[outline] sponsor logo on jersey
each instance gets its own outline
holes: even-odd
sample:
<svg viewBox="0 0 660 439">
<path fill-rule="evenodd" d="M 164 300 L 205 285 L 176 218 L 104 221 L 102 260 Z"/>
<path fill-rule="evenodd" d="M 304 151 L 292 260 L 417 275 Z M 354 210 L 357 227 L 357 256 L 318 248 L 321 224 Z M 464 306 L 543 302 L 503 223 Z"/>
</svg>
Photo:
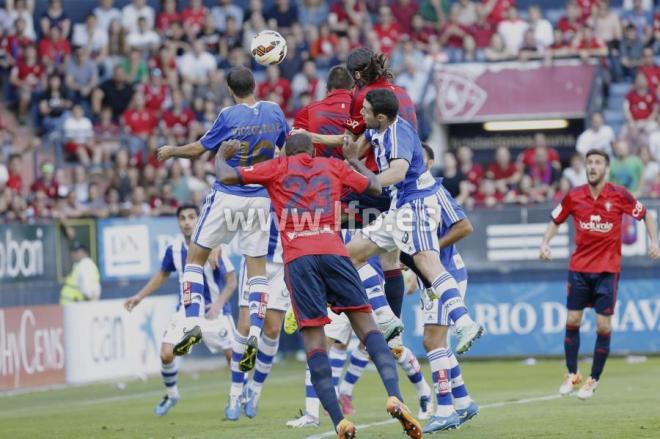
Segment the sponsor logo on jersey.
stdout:
<svg viewBox="0 0 660 439">
<path fill-rule="evenodd" d="M 584 230 L 601 233 L 607 233 L 611 231 L 613 227 L 613 223 L 607 222 L 602 222 L 602 219 L 600 215 L 591 215 L 589 222 L 579 221 L 580 229 Z"/>
</svg>

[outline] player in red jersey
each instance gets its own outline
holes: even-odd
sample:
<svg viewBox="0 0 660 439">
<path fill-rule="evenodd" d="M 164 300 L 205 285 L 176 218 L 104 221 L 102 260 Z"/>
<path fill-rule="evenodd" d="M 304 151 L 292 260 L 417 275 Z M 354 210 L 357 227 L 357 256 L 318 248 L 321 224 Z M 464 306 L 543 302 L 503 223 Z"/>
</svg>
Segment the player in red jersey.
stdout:
<svg viewBox="0 0 660 439">
<path fill-rule="evenodd" d="M 366 293 L 349 257 L 340 234 L 340 198 L 344 189 L 349 188 L 357 192 L 380 193 L 382 189 L 374 174 L 361 163 L 357 156 L 357 145 L 347 142 L 342 154 L 354 169 L 336 158 L 313 157 L 314 149 L 310 136 L 298 133 L 287 140 L 284 156 L 248 167 L 231 168 L 226 162 L 241 145 L 236 141 L 223 142 L 217 155 L 216 166 L 219 180 L 225 185 L 260 184 L 266 188 L 276 215 L 282 243 L 286 282 L 291 295 L 291 301 L 298 325 L 302 332 L 312 382 L 322 404 L 331 417 L 340 438 L 345 439 L 355 437 L 355 426 L 343 417 L 332 382 L 331 368 L 326 350 L 326 338 L 323 326 L 331 321 L 327 316 L 326 303 L 337 313 L 346 312 L 355 332 L 364 344 L 379 372 L 388 394 L 387 411 L 399 420 L 410 437 L 421 438 L 421 427 L 401 400 L 395 363 L 387 345 L 372 316 Z"/>
<path fill-rule="evenodd" d="M 311 103 L 299 111 L 293 123 L 293 129 L 302 129 L 313 133 L 328 134 L 334 135 L 343 133 L 345 123 L 350 117 L 350 111 L 352 99 L 351 90 L 354 86 L 354 82 L 348 70 L 342 66 L 335 66 L 329 71 L 327 82 L 327 95 L 323 100 Z M 342 149 L 335 147 L 328 146 L 322 143 L 314 143 L 315 157 L 328 157 L 343 158 Z"/>
<path fill-rule="evenodd" d="M 580 337 L 579 332 L 584 307 L 593 307 L 596 313 L 597 335 L 591 373 L 589 378 L 576 395 L 582 399 L 590 398 L 597 387 L 609 352 L 611 328 L 611 317 L 614 311 L 621 261 L 622 234 L 621 229 L 622 217 L 625 213 L 636 219 L 645 221 L 650 242 L 649 257 L 655 260 L 660 258 L 657 236 L 657 225 L 653 215 L 648 215 L 645 206 L 634 198 L 625 188 L 605 181 L 609 168 L 609 156 L 603 151 L 593 149 L 586 153 L 586 168 L 588 184 L 576 187 L 567 194 L 560 204 L 552 212 L 552 220 L 548 226 L 540 248 L 540 259 L 551 260 L 550 242 L 563 222 L 572 214 L 576 233 L 576 249 L 571 258 L 569 268 L 567 299 L 567 319 L 564 346 L 568 373 L 560 388 L 561 395 L 568 395 L 582 379 L 577 367 Z"/>
</svg>

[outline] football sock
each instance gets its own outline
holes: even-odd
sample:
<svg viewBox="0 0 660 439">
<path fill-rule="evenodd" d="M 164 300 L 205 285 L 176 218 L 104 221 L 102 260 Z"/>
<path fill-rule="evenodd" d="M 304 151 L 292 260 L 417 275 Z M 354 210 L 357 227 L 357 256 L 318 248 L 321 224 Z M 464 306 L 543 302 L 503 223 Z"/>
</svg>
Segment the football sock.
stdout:
<svg viewBox="0 0 660 439">
<path fill-rule="evenodd" d="M 401 269 L 396 269 L 392 270 L 384 271 L 385 281 L 385 295 L 390 307 L 396 316 L 400 318 L 402 307 L 404 294 L 405 290 L 404 281 Z"/>
<path fill-rule="evenodd" d="M 171 363 L 167 364 L 161 362 L 161 375 L 166 389 L 167 397 L 175 399 L 179 398 L 179 393 L 177 385 L 178 364 L 175 358 Z"/>
<path fill-rule="evenodd" d="M 268 282 L 266 277 L 262 276 L 255 276 L 248 279 L 248 302 L 250 321 L 250 327 L 248 337 L 254 336 L 258 338 L 260 337 L 264 322 L 268 300 Z"/>
<path fill-rule="evenodd" d="M 449 416 L 454 410 L 452 403 L 452 395 L 449 381 L 450 365 L 449 357 L 450 353 L 447 348 L 439 348 L 434 350 L 427 352 L 427 356 L 431 370 L 433 379 L 437 405 L 435 415 L 443 417 Z"/>
<path fill-rule="evenodd" d="M 322 405 L 331 418 L 334 426 L 337 426 L 343 418 L 343 416 L 332 381 L 332 371 L 326 350 L 318 349 L 308 353 L 307 363 L 310 373 L 310 378 L 317 395 Z"/>
<path fill-rule="evenodd" d="M 435 279 L 432 283 L 432 288 L 442 304 L 451 319 L 458 327 L 473 322 L 469 316 L 465 305 L 456 281 L 448 272 L 444 272 Z"/>
<path fill-rule="evenodd" d="M 319 410 L 320 402 L 311 381 L 311 376 L 309 366 L 307 366 L 305 376 L 305 412 L 310 415 L 314 417 L 319 418 Z"/>
<path fill-rule="evenodd" d="M 359 347 L 352 351 L 348 367 L 339 389 L 339 393 L 352 396 L 354 386 L 361 376 L 369 362 L 369 357 L 366 351 L 362 348 Z"/>
<path fill-rule="evenodd" d="M 239 396 L 242 394 L 245 381 L 247 377 L 247 374 L 239 370 L 239 362 L 241 359 L 245 350 L 246 342 L 246 337 L 236 333 L 232 345 L 232 356 L 230 364 L 231 372 L 231 381 L 230 396 Z"/>
<path fill-rule="evenodd" d="M 367 294 L 369 302 L 374 312 L 377 323 L 385 323 L 390 321 L 396 316 L 389 305 L 382 286 L 382 280 L 374 268 L 369 264 L 364 264 L 358 271 L 363 286 Z"/>
<path fill-rule="evenodd" d="M 262 334 L 259 342 L 254 374 L 249 388 L 256 393 L 260 395 L 261 389 L 271 370 L 274 357 L 277 353 L 279 345 L 279 339 L 272 339 Z"/>
<path fill-rule="evenodd" d="M 564 345 L 566 364 L 569 373 L 577 373 L 578 368 L 577 364 L 578 360 L 578 355 L 580 343 L 580 339 L 579 326 L 575 326 L 567 324 L 565 332 Z"/>
<path fill-rule="evenodd" d="M 398 381 L 398 376 L 396 367 L 396 363 L 384 338 L 380 331 L 371 331 L 365 335 L 363 342 L 369 355 L 377 369 L 387 392 L 388 396 L 394 396 L 403 401 L 400 391 Z"/>
<path fill-rule="evenodd" d="M 431 396 L 431 391 L 429 386 L 422 374 L 420 365 L 415 355 L 404 345 L 402 354 L 397 361 L 408 377 L 411 383 L 415 386 L 418 397 L 427 396 Z"/>
<path fill-rule="evenodd" d="M 601 333 L 599 332 L 596 339 L 591 374 L 592 378 L 598 381 L 602 372 L 609 353 L 610 347 L 611 332 Z"/>
<path fill-rule="evenodd" d="M 328 352 L 329 359 L 332 371 L 332 377 L 333 385 L 338 393 L 339 381 L 342 373 L 347 356 L 346 350 L 340 349 L 333 345 Z"/>
<path fill-rule="evenodd" d="M 470 397 L 462 376 L 460 366 L 456 357 L 450 349 L 449 354 L 450 368 L 451 391 L 453 398 L 454 407 L 457 409 L 463 409 L 467 408 L 472 400 Z"/>
<path fill-rule="evenodd" d="M 194 264 L 186 264 L 184 270 L 182 282 L 182 303 L 184 304 L 186 317 L 199 317 L 204 311 L 203 301 L 204 285 L 203 270 L 202 266 Z"/>
</svg>

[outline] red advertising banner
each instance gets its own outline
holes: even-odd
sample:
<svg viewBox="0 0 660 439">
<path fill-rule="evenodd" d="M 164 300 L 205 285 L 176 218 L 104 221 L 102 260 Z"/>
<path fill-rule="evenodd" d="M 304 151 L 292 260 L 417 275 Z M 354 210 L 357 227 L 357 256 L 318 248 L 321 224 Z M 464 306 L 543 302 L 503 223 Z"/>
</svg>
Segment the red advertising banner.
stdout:
<svg viewBox="0 0 660 439">
<path fill-rule="evenodd" d="M 0 390 L 9 390 L 35 386 L 65 383 L 65 360 L 63 307 L 56 305 L 45 306 L 5 308 L 0 308 Z"/>
<path fill-rule="evenodd" d="M 546 66 L 539 63 L 476 64 L 444 65 L 435 70 L 432 83 L 435 89 L 435 97 L 436 119 L 441 123 L 456 123 L 549 118 L 579 118 L 585 115 L 595 75 L 595 66 L 577 62 L 569 64 Z"/>
</svg>

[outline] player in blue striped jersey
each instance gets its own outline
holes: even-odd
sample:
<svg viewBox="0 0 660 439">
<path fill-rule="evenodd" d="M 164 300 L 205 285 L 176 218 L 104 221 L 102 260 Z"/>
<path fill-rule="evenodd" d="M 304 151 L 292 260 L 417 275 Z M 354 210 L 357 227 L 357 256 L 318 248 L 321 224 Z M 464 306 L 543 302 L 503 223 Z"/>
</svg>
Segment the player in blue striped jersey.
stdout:
<svg viewBox="0 0 660 439">
<path fill-rule="evenodd" d="M 231 355 L 231 344 L 235 330 L 229 299 L 236 289 L 237 283 L 234 267 L 224 251 L 219 258 L 214 251 L 203 267 L 203 285 L 202 292 L 205 305 L 205 319 L 200 320 L 200 334 L 209 350 L 213 353 L 223 351 L 229 363 Z M 197 206 L 184 205 L 177 208 L 177 220 L 182 235 L 167 247 L 161 264 L 161 268 L 138 293 L 127 299 L 124 305 L 129 312 L 144 299 L 160 288 L 172 272 L 177 272 L 180 284 L 183 279 L 184 268 L 191 237 L 199 216 Z M 166 390 L 166 396 L 154 409 L 155 415 L 164 416 L 179 400 L 177 381 L 178 366 L 175 360 L 174 348 L 181 338 L 185 321 L 185 315 L 179 295 L 179 303 L 163 335 L 161 347 L 161 373 Z"/>
<path fill-rule="evenodd" d="M 459 364 L 448 343 L 448 328 L 453 324 L 446 309 L 436 300 L 430 300 L 428 296 L 433 294 L 430 283 L 419 271 L 410 255 L 401 253 L 401 261 L 415 272 L 423 290 L 421 294 L 424 324 L 436 327 L 435 335 L 444 341 L 434 360 L 442 365 L 443 369 L 434 373 L 434 382 L 440 392 L 436 393 L 437 405 L 436 413 L 425 427 L 427 433 L 455 428 L 478 414 L 479 409 L 477 405 L 470 397 L 464 383 Z M 437 232 L 438 244 L 440 248 L 439 259 L 442 264 L 457 283 L 462 297 L 464 297 L 467 289 L 467 270 L 455 244 L 472 232 L 473 228 L 462 208 L 448 192 L 445 188 L 441 187 L 438 197 L 442 210 L 442 222 Z M 424 145 L 424 160 L 429 170 L 433 166 L 434 152 L 428 145 Z"/>
<path fill-rule="evenodd" d="M 249 308 L 247 271 L 245 258 L 243 259 L 239 284 L 239 319 L 238 326 L 234 340 L 234 351 L 232 355 L 231 370 L 231 384 L 230 393 L 225 410 L 225 418 L 232 421 L 240 419 L 241 407 L 248 418 L 256 418 L 262 387 L 270 372 L 274 358 L 278 351 L 280 334 L 286 311 L 290 305 L 289 291 L 284 280 L 284 268 L 280 235 L 276 226 L 276 222 L 272 220 L 269 237 L 266 268 L 269 286 L 268 300 L 266 307 L 263 330 L 258 343 L 257 358 L 253 375 L 246 385 L 247 374 L 239 369 L 238 364 L 242 352 L 240 347 L 246 343 L 246 335 L 249 329 Z"/>
<path fill-rule="evenodd" d="M 265 316 L 263 312 L 268 301 L 268 287 L 265 258 L 268 242 L 270 200 L 266 191 L 261 185 L 226 185 L 216 180 L 212 191 L 207 195 L 200 220 L 193 235 L 192 242 L 186 263 L 181 291 L 187 317 L 194 319 L 199 317 L 204 307 L 202 292 L 202 267 L 211 249 L 223 243 L 227 244 L 236 236 L 239 252 L 246 258 L 249 290 L 250 327 L 248 336 L 239 364 L 242 371 L 250 371 L 256 363 L 257 346 Z M 231 139 L 240 141 L 240 149 L 227 163 L 231 166 L 249 166 L 274 158 L 276 150 L 284 145 L 289 129 L 284 114 L 277 103 L 266 101 L 257 101 L 255 97 L 255 81 L 251 71 L 244 66 L 231 68 L 226 78 L 230 93 L 237 104 L 222 110 L 207 133 L 198 141 L 182 146 L 163 146 L 158 151 L 158 160 L 163 161 L 172 157 L 197 158 L 207 151 L 216 152 L 223 141 Z M 183 341 L 190 344 L 191 338 L 187 332 Z"/>
</svg>

